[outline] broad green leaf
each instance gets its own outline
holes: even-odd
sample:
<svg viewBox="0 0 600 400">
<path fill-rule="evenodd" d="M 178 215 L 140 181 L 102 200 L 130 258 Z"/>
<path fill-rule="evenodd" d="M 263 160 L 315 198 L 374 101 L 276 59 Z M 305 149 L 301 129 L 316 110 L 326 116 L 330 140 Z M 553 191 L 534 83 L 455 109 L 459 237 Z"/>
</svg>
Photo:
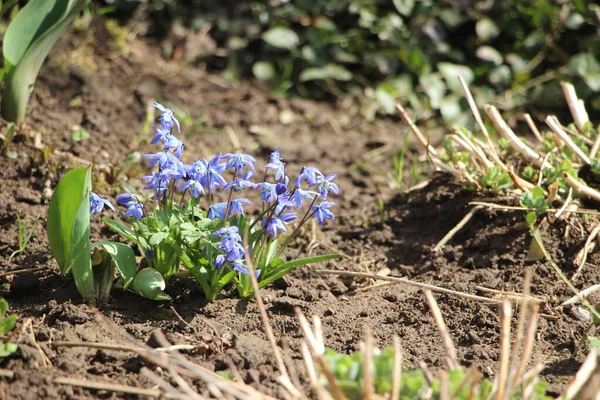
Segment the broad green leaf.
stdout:
<svg viewBox="0 0 600 400">
<path fill-rule="evenodd" d="M 594 91 L 600 91 L 600 64 L 594 56 L 590 53 L 579 53 L 571 58 L 568 64 L 569 71 L 572 73 L 582 77 L 586 84 Z"/>
<path fill-rule="evenodd" d="M 72 263 L 72 233 L 77 213 L 82 203 L 86 201 L 88 205 L 87 214 L 87 220 L 89 226 L 89 196 L 88 194 L 91 189 L 91 167 L 81 168 L 70 171 L 64 176 L 58 184 L 50 201 L 48 218 L 47 223 L 47 230 L 50 249 L 64 275 L 69 273 Z M 78 222 L 84 223 L 85 217 L 82 215 L 83 219 Z M 78 232 L 81 234 L 85 233 L 85 229 Z"/>
<path fill-rule="evenodd" d="M 6 313 L 8 309 L 8 303 L 5 299 L 1 298 L 0 299 L 0 319 L 3 318 Z"/>
<path fill-rule="evenodd" d="M 437 64 L 438 71 L 440 71 L 444 78 L 449 88 L 456 94 L 463 96 L 464 94 L 458 78 L 460 76 L 464 79 L 467 85 L 469 85 L 473 82 L 475 77 L 473 71 L 469 67 L 462 65 L 445 62 L 441 62 Z"/>
<path fill-rule="evenodd" d="M 409 16 L 412 12 L 414 8 L 415 4 L 415 0 L 393 0 L 394 5 L 400 14 L 404 16 Z"/>
<path fill-rule="evenodd" d="M 170 299 L 170 296 L 163 292 L 166 286 L 164 279 L 159 272 L 152 268 L 145 268 L 138 272 L 133 282 L 132 289 L 143 297 L 154 300 L 166 300 Z"/>
<path fill-rule="evenodd" d="M 131 247 L 125 244 L 105 241 L 93 243 L 90 248 L 100 246 L 109 254 L 113 261 L 115 266 L 123 278 L 123 289 L 127 289 L 128 287 L 133 281 L 137 273 L 137 264 L 134 251 Z"/>
<path fill-rule="evenodd" d="M 479 40 L 484 43 L 498 36 L 500 30 L 496 24 L 492 19 L 488 18 L 482 18 L 477 21 L 475 28 L 476 33 Z"/>
<path fill-rule="evenodd" d="M 275 47 L 279 48 L 290 49 L 296 47 L 300 41 L 298 35 L 292 30 L 288 28 L 282 27 L 275 27 L 265 31 L 262 35 L 262 39 L 269 44 Z"/>
<path fill-rule="evenodd" d="M 252 71 L 255 77 L 260 80 L 266 81 L 270 80 L 274 77 L 276 72 L 272 63 L 263 61 L 259 61 L 254 63 L 252 67 Z"/>
<path fill-rule="evenodd" d="M 0 343 L 0 357 L 7 357 L 14 353 L 18 348 L 18 345 L 13 343 Z"/>
<path fill-rule="evenodd" d="M 5 86 L 2 98 L 2 115 L 7 121 L 19 123 L 24 119 L 27 104 L 41 66 L 50 50 L 61 34 L 70 24 L 75 17 L 86 7 L 90 0 L 32 0 L 22 9 L 9 26 L 3 41 L 3 53 L 10 66 L 6 76 Z"/>
<path fill-rule="evenodd" d="M 299 77 L 300 81 L 323 80 L 328 79 L 332 79 L 340 81 L 348 81 L 352 79 L 352 73 L 345 68 L 339 65 L 335 64 L 327 64 L 326 66 L 317 68 L 318 67 L 308 68 L 302 71 Z"/>
<path fill-rule="evenodd" d="M 477 48 L 476 52 L 476 56 L 485 61 L 493 63 L 497 66 L 501 65 L 503 61 L 503 56 L 499 51 L 494 48 L 490 46 L 484 45 Z"/>
<path fill-rule="evenodd" d="M 12 314 L 0 322 L 0 335 L 4 335 L 13 329 L 16 323 L 17 318 L 16 314 Z"/>
<path fill-rule="evenodd" d="M 168 237 L 169 233 L 167 232 L 155 232 L 150 238 L 149 242 L 151 246 L 155 246 L 161 244 L 164 240 L 164 239 Z"/>
<path fill-rule="evenodd" d="M 598 350 L 600 350 L 600 339 L 596 337 L 590 336 L 588 336 L 588 341 L 589 347 Z"/>
<path fill-rule="evenodd" d="M 431 107 L 435 109 L 439 109 L 441 101 L 445 95 L 447 87 L 444 81 L 440 75 L 436 73 L 432 74 L 428 74 L 419 76 L 419 82 L 421 87 L 425 92 L 428 96 L 430 100 Z"/>
<path fill-rule="evenodd" d="M 71 234 L 70 262 L 68 263 L 67 270 L 72 270 L 76 286 L 80 294 L 88 301 L 96 304 L 96 299 L 93 273 L 90 254 L 90 218 L 89 189 L 84 196 L 80 204 L 74 219 Z M 87 174 L 87 183 L 86 187 L 91 187 L 90 174 Z"/>
</svg>

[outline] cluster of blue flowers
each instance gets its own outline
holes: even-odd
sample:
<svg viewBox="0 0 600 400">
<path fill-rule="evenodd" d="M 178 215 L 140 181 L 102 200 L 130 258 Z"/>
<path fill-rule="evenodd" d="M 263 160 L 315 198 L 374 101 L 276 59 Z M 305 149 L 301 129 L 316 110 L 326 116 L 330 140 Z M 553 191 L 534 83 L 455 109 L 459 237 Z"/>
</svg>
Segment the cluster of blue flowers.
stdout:
<svg viewBox="0 0 600 400">
<path fill-rule="evenodd" d="M 184 150 L 184 143 L 172 134 L 174 127 L 180 132 L 180 124 L 171 110 L 157 103 L 152 104 L 163 113 L 159 117 L 160 126 L 155 128 L 156 132 L 151 144 L 161 143 L 164 149 L 159 153 L 142 155 L 149 160 L 148 167 L 158 166 L 158 170 L 142 178 L 147 184 L 144 189 L 153 191 L 152 199 L 158 202 L 166 201 L 168 193 L 176 188 L 180 191 L 189 193 L 195 200 L 208 193 L 210 200 L 216 191 L 225 192 L 228 197 L 227 201 L 209 205 L 207 218 L 226 220 L 234 214 L 244 215 L 244 207 L 252 203 L 245 197 L 233 198 L 233 194 L 254 189 L 259 190 L 263 209 L 261 224 L 265 231 L 265 236 L 275 238 L 279 232 L 287 232 L 287 225 L 298 218 L 297 213 L 306 201 L 311 203 L 300 222 L 299 226 L 311 218 L 315 218 L 321 227 L 327 220 L 335 219 L 331 209 L 335 203 L 327 201 L 329 193 L 339 194 L 339 187 L 333 182 L 335 175 L 324 175 L 317 168 L 304 166 L 291 187 L 286 167 L 280 156 L 279 148 L 270 154 L 269 162 L 265 167 L 263 182 L 257 184 L 249 181 L 255 174 L 255 158 L 246 154 L 218 154 L 210 160 L 200 159 L 187 166 L 180 159 Z M 247 273 L 247 269 L 244 264 L 244 250 L 237 227 L 229 226 L 214 233 L 222 238 L 219 248 L 226 253 L 218 256 L 215 267 L 218 268 L 226 262 L 231 262 L 235 271 Z M 140 219 L 145 215 L 143 206 L 134 195 L 128 193 L 117 196 L 117 203 L 127 207 L 126 216 Z M 112 207 L 107 201 L 93 193 L 91 208 L 92 213 L 101 211 L 104 205 Z M 229 182 L 221 175 L 230 170 L 234 177 Z M 272 182 L 268 182 L 269 172 L 272 172 Z"/>
</svg>

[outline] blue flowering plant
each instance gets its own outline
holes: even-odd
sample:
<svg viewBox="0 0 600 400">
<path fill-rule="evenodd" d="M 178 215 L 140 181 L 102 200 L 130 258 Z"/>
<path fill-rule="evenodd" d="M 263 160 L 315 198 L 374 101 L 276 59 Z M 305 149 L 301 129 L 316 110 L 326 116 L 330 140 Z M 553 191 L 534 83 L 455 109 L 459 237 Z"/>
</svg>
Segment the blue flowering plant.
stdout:
<svg viewBox="0 0 600 400">
<path fill-rule="evenodd" d="M 285 164 L 281 159 L 279 149 L 275 150 L 261 173 L 261 182 L 252 181 L 257 175 L 255 158 L 246 154 L 218 154 L 209 160 L 201 159 L 185 165 L 181 160 L 185 145 L 174 134 L 180 130 L 180 124 L 172 111 L 155 102 L 154 106 L 162 112 L 151 144 L 162 144 L 162 151 L 144 156 L 153 172 L 142 178 L 146 183 L 144 189 L 150 191 L 148 202 L 144 202 L 142 196 L 128 193 L 117 196 L 117 203 L 126 208 L 125 216 L 129 218 L 129 224 L 105 218 L 106 224 L 129 240 L 138 244 L 143 251 L 147 265 L 157 271 L 167 280 L 175 274 L 189 274 L 195 278 L 208 300 L 214 300 L 223 289 L 232 282 L 241 298 L 248 298 L 254 294 L 249 273 L 254 273 L 261 288 L 291 272 L 296 266 L 333 259 L 338 254 L 332 254 L 289 260 L 285 260 L 284 253 L 288 245 L 307 221 L 314 220 L 321 226 L 334 218 L 329 194 L 340 194 L 333 175 L 325 175 L 313 167 L 304 167 L 294 181 L 290 181 Z M 248 208 L 258 202 L 253 211 Z"/>
</svg>

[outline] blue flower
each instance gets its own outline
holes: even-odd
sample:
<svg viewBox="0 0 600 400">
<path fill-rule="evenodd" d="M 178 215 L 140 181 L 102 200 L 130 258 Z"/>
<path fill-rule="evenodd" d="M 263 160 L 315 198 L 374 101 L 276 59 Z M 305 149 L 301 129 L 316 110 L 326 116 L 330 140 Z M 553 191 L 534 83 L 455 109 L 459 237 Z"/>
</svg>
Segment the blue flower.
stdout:
<svg viewBox="0 0 600 400">
<path fill-rule="evenodd" d="M 165 171 L 153 172 L 151 176 L 146 176 L 142 177 L 143 180 L 150 183 L 143 188 L 146 190 L 153 190 L 155 193 L 152 200 L 156 200 L 162 198 L 167 189 L 168 184 L 171 179 L 171 173 L 174 171 L 168 170 L 163 170 Z"/>
<path fill-rule="evenodd" d="M 318 190 L 323 200 L 327 199 L 327 196 L 330 191 L 337 195 L 339 194 L 339 189 L 337 184 L 331 182 L 336 176 L 335 174 L 331 174 L 326 177 L 319 177 L 317 182 L 318 186 Z"/>
<path fill-rule="evenodd" d="M 262 221 L 261 225 L 265 230 L 265 236 L 270 236 L 274 238 L 276 237 L 277 231 L 287 232 L 285 225 L 296 218 L 296 214 L 292 213 L 284 213 L 279 217 L 267 218 Z"/>
<path fill-rule="evenodd" d="M 227 184 L 226 180 L 219 174 L 225 170 L 225 164 L 220 162 L 222 157 L 220 153 L 208 162 L 205 160 L 201 160 L 204 164 L 206 168 L 206 174 L 201 178 L 201 182 L 203 186 L 208 188 L 211 193 L 215 191 L 216 185 L 223 186 Z"/>
<path fill-rule="evenodd" d="M 200 182 L 196 180 L 191 179 L 181 184 L 178 188 L 178 190 L 182 191 L 189 190 L 189 191 L 192 196 L 192 197 L 197 198 L 201 195 L 205 194 L 204 188 L 202 186 Z"/>
<path fill-rule="evenodd" d="M 167 130 L 153 126 L 153 127 L 156 131 L 155 135 L 152 139 L 150 143 L 151 144 L 155 144 L 159 142 L 160 141 L 164 141 L 166 136 L 169 135 L 170 130 Z"/>
<path fill-rule="evenodd" d="M 240 192 L 247 188 L 255 189 L 258 185 L 248 180 L 253 174 L 253 171 L 247 171 L 242 177 L 234 180 L 228 183 L 224 186 L 222 190 L 225 191 L 231 189 L 236 192 Z"/>
<path fill-rule="evenodd" d="M 163 150 L 167 151 L 171 149 L 174 149 L 174 153 L 177 158 L 180 158 L 184 149 L 184 145 L 182 141 L 178 139 L 174 136 L 169 134 L 170 135 L 166 135 L 163 139 L 164 146 Z"/>
<path fill-rule="evenodd" d="M 262 202 L 270 203 L 271 201 L 276 200 L 281 196 L 287 194 L 287 188 L 285 184 L 281 183 L 276 183 L 262 182 L 257 185 L 261 190 L 260 198 Z"/>
<path fill-rule="evenodd" d="M 151 105 L 163 112 L 158 118 L 161 123 L 163 130 L 171 130 L 176 123 L 178 131 L 180 133 L 180 123 L 174 115 L 173 111 L 156 102 Z"/>
<path fill-rule="evenodd" d="M 297 188 L 293 191 L 292 198 L 292 202 L 297 208 L 301 208 L 302 206 L 303 199 L 306 199 L 313 200 L 315 195 L 319 194 L 313 191 L 305 190 L 304 190 Z"/>
<path fill-rule="evenodd" d="M 316 218 L 320 226 L 323 226 L 325 220 L 330 220 L 334 219 L 334 214 L 328 209 L 336 204 L 332 202 L 325 202 L 325 201 L 318 205 L 313 205 L 311 208 L 311 218 Z"/>
<path fill-rule="evenodd" d="M 133 202 L 128 204 L 128 208 L 125 214 L 125 216 L 130 217 L 134 217 L 137 219 L 141 219 L 144 215 L 143 206 L 141 203 L 137 202 Z"/>
<path fill-rule="evenodd" d="M 103 210 L 105 206 L 115 211 L 115 209 L 111 203 L 107 200 L 105 199 L 93 192 L 90 192 L 90 214 L 99 213 Z"/>
<path fill-rule="evenodd" d="M 138 202 L 136 197 L 132 194 L 128 193 L 123 193 L 125 194 L 118 195 L 116 198 L 118 204 L 120 205 L 124 205 L 129 206 L 131 202 L 132 203 L 136 203 Z"/>
<path fill-rule="evenodd" d="M 208 211 L 207 218 L 212 219 L 210 220 L 219 219 L 225 219 L 225 214 L 227 206 L 227 202 L 221 202 L 223 203 L 218 203 L 211 206 L 210 206 Z"/>
<path fill-rule="evenodd" d="M 228 213 L 230 217 L 233 213 L 235 213 L 240 215 L 244 215 L 243 205 L 247 204 L 252 204 L 252 202 L 245 198 L 241 198 L 237 199 L 231 200 Z"/>
<path fill-rule="evenodd" d="M 250 168 L 253 172 L 254 168 L 253 163 L 255 163 L 256 159 L 249 155 L 240 153 L 234 154 L 229 153 L 223 156 L 222 158 L 228 160 L 224 169 L 228 170 L 234 167 L 236 171 L 240 171 L 246 166 Z"/>
<path fill-rule="evenodd" d="M 275 170 L 275 179 L 281 182 L 285 180 L 286 175 L 286 171 L 285 164 L 281 161 L 279 153 L 279 149 L 277 149 L 271 153 L 270 157 L 269 162 L 265 167 L 267 169 L 271 169 Z"/>
<path fill-rule="evenodd" d="M 227 259 L 231 260 L 244 257 L 244 249 L 241 243 L 242 241 L 241 237 L 240 237 L 238 228 L 235 226 L 231 226 L 222 228 L 213 233 L 214 236 L 218 236 L 222 238 L 218 248 L 224 250 L 227 255 Z"/>
<path fill-rule="evenodd" d="M 298 187 L 305 181 L 308 182 L 309 187 L 313 186 L 318 183 L 318 178 L 324 176 L 317 168 L 311 167 L 306 167 L 306 166 L 302 168 L 301 172 L 297 178 L 295 182 L 295 186 Z"/>
</svg>

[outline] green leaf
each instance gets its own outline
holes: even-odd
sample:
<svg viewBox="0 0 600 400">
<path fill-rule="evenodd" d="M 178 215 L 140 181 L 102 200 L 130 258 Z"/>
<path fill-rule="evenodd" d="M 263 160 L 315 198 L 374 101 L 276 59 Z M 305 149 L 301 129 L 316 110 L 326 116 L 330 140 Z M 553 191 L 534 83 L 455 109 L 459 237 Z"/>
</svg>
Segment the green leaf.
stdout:
<svg viewBox="0 0 600 400">
<path fill-rule="evenodd" d="M 169 233 L 167 232 L 157 232 L 151 235 L 149 242 L 151 246 L 155 246 L 161 244 L 164 240 L 164 239 L 168 237 Z"/>
<path fill-rule="evenodd" d="M 279 48 L 290 49 L 296 47 L 300 41 L 298 35 L 292 30 L 288 28 L 282 27 L 275 27 L 265 31 L 262 35 L 262 39 L 267 43 L 275 47 Z"/>
<path fill-rule="evenodd" d="M 107 226 L 113 230 L 131 241 L 138 242 L 138 238 L 135 232 L 132 228 L 125 224 L 119 221 L 105 218 L 104 217 L 103 221 Z"/>
<path fill-rule="evenodd" d="M 115 266 L 123 278 L 123 289 L 126 289 L 133 281 L 137 273 L 137 264 L 134 251 L 131 247 L 125 244 L 105 241 L 93 243 L 90 248 L 93 248 L 98 246 L 103 248 L 110 256 Z"/>
<path fill-rule="evenodd" d="M 394 5 L 400 14 L 404 16 L 409 16 L 412 12 L 414 8 L 415 4 L 415 0 L 393 0 Z"/>
<path fill-rule="evenodd" d="M 72 271 L 76 286 L 80 294 L 87 300 L 95 304 L 96 302 L 95 286 L 90 254 L 90 218 L 89 189 L 81 203 L 73 221 L 73 225 L 71 233 L 71 260 L 67 269 Z M 89 173 L 86 178 L 90 179 Z"/>
<path fill-rule="evenodd" d="M 16 314 L 12 314 L 0 322 L 0 335 L 4 335 L 13 329 L 16 323 L 17 318 Z"/>
<path fill-rule="evenodd" d="M 600 350 L 600 339 L 596 337 L 590 336 L 588 336 L 588 341 L 589 347 L 598 350 Z"/>
<path fill-rule="evenodd" d="M 469 85 L 473 82 L 475 77 L 473 71 L 469 67 L 462 65 L 445 62 L 441 62 L 437 64 L 437 68 L 443 76 L 447 84 L 451 91 L 462 96 L 465 95 L 458 79 L 459 75 L 464 79 L 467 85 Z"/>
<path fill-rule="evenodd" d="M 5 299 L 1 298 L 0 299 L 0 319 L 3 318 L 6 313 L 8 309 L 8 303 Z"/>
<path fill-rule="evenodd" d="M 352 78 L 352 73 L 345 68 L 339 65 L 335 64 L 327 64 L 326 66 L 317 68 L 318 67 L 308 68 L 302 71 L 299 77 L 300 81 L 323 80 L 328 79 L 332 79 L 340 81 L 350 81 Z"/>
<path fill-rule="evenodd" d="M 18 345 L 13 343 L 0 343 L 0 357 L 7 357 L 14 353 L 18 348 Z"/>
<path fill-rule="evenodd" d="M 17 15 L 7 29 L 3 42 L 3 53 L 6 65 L 8 66 L 4 91 L 2 98 L 2 115 L 7 121 L 19 123 L 24 119 L 27 104 L 41 66 L 50 50 L 61 34 L 70 24 L 75 17 L 86 7 L 90 0 L 31 0 Z"/>
<path fill-rule="evenodd" d="M 496 24 L 492 19 L 488 18 L 482 18 L 477 21 L 475 29 L 477 36 L 480 41 L 484 43 L 498 36 L 500 32 L 500 30 Z"/>
<path fill-rule="evenodd" d="M 47 223 L 47 230 L 50 249 L 64 275 L 70 272 L 73 262 L 72 243 L 77 242 L 77 238 L 73 238 L 72 232 L 74 228 L 74 224 L 78 212 L 84 202 L 88 203 L 87 216 L 87 225 L 89 225 L 89 192 L 91 189 L 91 167 L 72 170 L 68 172 L 61 180 L 58 184 L 50 201 L 48 218 Z M 81 215 L 78 223 L 85 225 L 86 219 L 85 215 Z M 79 229 L 77 233 L 85 236 L 85 226 L 83 229 Z M 89 242 L 89 236 L 87 238 Z"/>
<path fill-rule="evenodd" d="M 440 109 L 440 104 L 446 92 L 447 87 L 443 79 L 439 74 L 427 74 L 419 76 L 419 82 L 421 87 L 429 97 L 431 106 L 435 109 Z"/>
<path fill-rule="evenodd" d="M 79 129 L 72 133 L 72 140 L 77 142 L 85 140 L 89 138 L 90 136 L 89 132 L 85 129 L 83 128 L 79 128 Z"/>
<path fill-rule="evenodd" d="M 254 63 L 252 67 L 252 71 L 255 77 L 260 80 L 267 81 L 272 79 L 275 75 L 275 69 L 272 63 L 263 61 L 259 61 Z"/>
<path fill-rule="evenodd" d="M 170 296 L 163 292 L 166 286 L 163 276 L 159 272 L 152 268 L 145 268 L 138 272 L 133 282 L 132 289 L 143 297 L 154 300 L 166 300 L 170 299 Z"/>
<path fill-rule="evenodd" d="M 569 71 L 573 74 L 580 76 L 593 91 L 600 91 L 600 65 L 595 56 L 590 53 L 579 53 L 571 58 L 568 64 Z"/>
<path fill-rule="evenodd" d="M 265 276 L 259 283 L 259 287 L 262 288 L 287 274 L 297 266 L 304 265 L 331 260 L 339 257 L 339 254 L 329 254 L 327 255 L 316 256 L 310 257 L 302 258 L 285 262 L 279 265 L 271 271 L 270 270 L 269 276 Z M 275 259 L 274 261 L 279 260 Z"/>
</svg>

